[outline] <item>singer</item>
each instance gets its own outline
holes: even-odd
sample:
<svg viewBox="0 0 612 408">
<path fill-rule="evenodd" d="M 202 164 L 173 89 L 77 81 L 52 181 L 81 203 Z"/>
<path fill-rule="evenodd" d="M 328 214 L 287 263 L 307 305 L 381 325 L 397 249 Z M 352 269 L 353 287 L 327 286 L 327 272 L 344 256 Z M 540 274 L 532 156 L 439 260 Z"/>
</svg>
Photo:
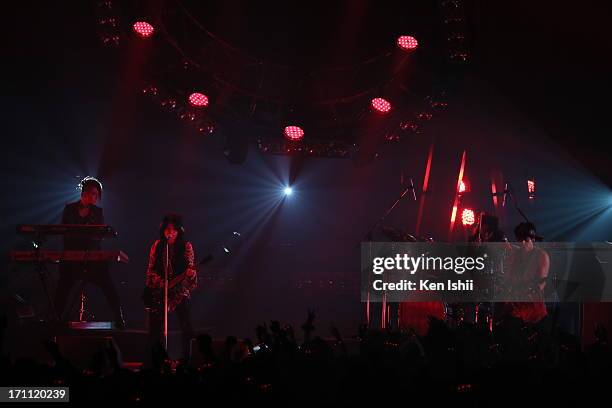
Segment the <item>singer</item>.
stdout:
<svg viewBox="0 0 612 408">
<path fill-rule="evenodd" d="M 185 240 L 185 232 L 181 215 L 174 213 L 168 213 L 163 218 L 159 231 L 159 238 L 151 246 L 145 282 L 145 291 L 143 297 L 147 311 L 149 326 L 149 333 L 152 346 L 157 345 L 164 337 L 164 282 L 167 267 L 168 285 L 168 312 L 175 312 L 178 318 L 181 332 L 183 358 L 189 359 L 190 342 L 193 335 L 193 330 L 191 322 L 190 299 L 191 293 L 197 286 L 197 273 L 194 261 L 194 251 L 191 243 Z"/>
</svg>

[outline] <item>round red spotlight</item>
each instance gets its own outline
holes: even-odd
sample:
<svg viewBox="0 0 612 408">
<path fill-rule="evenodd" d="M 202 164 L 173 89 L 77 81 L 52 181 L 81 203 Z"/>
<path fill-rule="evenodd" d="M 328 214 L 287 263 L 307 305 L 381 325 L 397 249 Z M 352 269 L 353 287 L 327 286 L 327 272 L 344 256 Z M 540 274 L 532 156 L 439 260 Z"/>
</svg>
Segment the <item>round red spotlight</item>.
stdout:
<svg viewBox="0 0 612 408">
<path fill-rule="evenodd" d="M 407 51 L 411 51 L 416 49 L 418 47 L 418 43 L 416 39 L 413 37 L 404 35 L 397 38 L 397 45 L 402 49 Z"/>
<path fill-rule="evenodd" d="M 285 127 L 284 132 L 286 138 L 293 141 L 297 141 L 303 138 L 304 134 L 304 133 L 303 129 L 298 126 L 289 126 Z"/>
<path fill-rule="evenodd" d="M 387 99 L 381 98 L 376 98 L 372 99 L 371 104 L 372 108 L 379 112 L 384 113 L 388 113 L 391 109 L 391 103 L 386 100 Z"/>
<path fill-rule="evenodd" d="M 475 214 L 473 210 L 468 208 L 464 208 L 462 212 L 461 218 L 462 220 L 462 224 L 465 226 L 469 226 L 474 225 L 475 221 Z"/>
<path fill-rule="evenodd" d="M 136 33 L 143 38 L 147 38 L 151 36 L 152 35 L 154 31 L 154 27 L 150 24 L 146 22 L 142 21 L 138 21 L 133 24 L 133 28 Z"/>
<path fill-rule="evenodd" d="M 209 102 L 208 97 L 205 95 L 201 93 L 196 92 L 191 94 L 190 94 L 188 99 L 190 104 L 195 107 L 204 107 L 208 106 Z"/>
</svg>

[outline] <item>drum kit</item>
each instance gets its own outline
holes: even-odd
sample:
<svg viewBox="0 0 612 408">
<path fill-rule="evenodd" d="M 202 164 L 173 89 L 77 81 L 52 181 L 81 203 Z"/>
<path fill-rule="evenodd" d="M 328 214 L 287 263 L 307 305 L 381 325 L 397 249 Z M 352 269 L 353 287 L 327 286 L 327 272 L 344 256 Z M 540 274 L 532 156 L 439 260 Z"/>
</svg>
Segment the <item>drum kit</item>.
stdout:
<svg viewBox="0 0 612 408">
<path fill-rule="evenodd" d="M 494 319 L 498 320 L 504 311 L 496 310 L 494 302 L 403 302 L 399 304 L 388 304 L 383 296 L 382 309 L 381 329 L 396 325 L 398 327 L 428 327 L 430 316 L 446 321 L 449 326 L 456 326 L 466 323 L 482 325 L 493 331 Z M 409 185 L 405 187 L 399 196 L 386 210 L 366 234 L 362 241 L 374 241 L 373 236 L 374 231 L 379 231 L 392 242 L 404 243 L 409 242 L 434 242 L 433 238 L 414 235 L 385 224 L 386 219 L 405 197 L 410 196 L 416 201 L 416 191 L 413 181 L 409 178 Z M 505 291 L 503 279 L 503 259 L 496 260 L 488 259 L 486 268 L 475 274 L 475 278 L 479 280 L 478 289 L 478 299 L 492 299 L 498 294 Z M 519 207 L 513 191 L 508 183 L 502 194 L 505 202 L 506 193 L 513 200 L 515 209 L 528 223 L 529 221 Z M 480 216 L 477 228 L 478 242 L 482 242 L 481 234 L 484 212 Z M 370 303 L 369 298 L 366 304 L 366 321 L 371 325 Z M 493 237 L 482 241 L 499 242 L 505 241 L 505 237 Z M 396 313 L 390 311 L 395 307 Z M 394 320 L 397 315 L 397 322 L 391 321 Z M 392 320 L 389 316 L 395 316 Z"/>
<path fill-rule="evenodd" d="M 424 334 L 427 330 L 430 317 L 445 321 L 449 326 L 454 327 L 467 323 L 482 325 L 486 326 L 489 330 L 493 331 L 494 303 L 486 302 L 431 302 L 403 302 L 399 304 L 388 304 L 388 308 L 397 307 L 398 313 L 384 313 L 388 317 L 397 315 L 397 322 L 387 322 L 386 327 L 395 325 L 400 328 L 411 327 Z M 388 225 L 381 225 L 380 230 L 383 235 L 392 242 L 434 242 L 433 238 L 414 235 Z M 488 292 L 495 290 L 495 283 L 498 270 L 497 266 L 491 265 L 482 272 L 485 281 L 492 283 L 482 290 Z"/>
</svg>

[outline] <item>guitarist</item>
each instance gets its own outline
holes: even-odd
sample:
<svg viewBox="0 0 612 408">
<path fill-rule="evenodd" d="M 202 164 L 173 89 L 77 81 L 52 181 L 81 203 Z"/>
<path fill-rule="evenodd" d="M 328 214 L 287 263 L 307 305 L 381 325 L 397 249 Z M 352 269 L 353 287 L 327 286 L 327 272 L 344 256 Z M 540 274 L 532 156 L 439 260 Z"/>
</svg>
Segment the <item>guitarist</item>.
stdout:
<svg viewBox="0 0 612 408">
<path fill-rule="evenodd" d="M 194 260 L 194 251 L 191 243 L 185 240 L 185 233 L 181 215 L 174 213 L 168 213 L 164 217 L 160 226 L 159 237 L 151 246 L 145 284 L 145 292 L 143 298 L 148 311 L 150 340 L 152 345 L 158 344 L 163 339 L 164 311 L 164 282 L 166 259 L 166 252 L 169 258 L 168 267 L 168 312 L 175 312 L 178 318 L 181 330 L 183 357 L 189 359 L 190 342 L 193 335 L 193 330 L 191 322 L 190 299 L 191 292 L 197 287 L 197 275 Z"/>
</svg>

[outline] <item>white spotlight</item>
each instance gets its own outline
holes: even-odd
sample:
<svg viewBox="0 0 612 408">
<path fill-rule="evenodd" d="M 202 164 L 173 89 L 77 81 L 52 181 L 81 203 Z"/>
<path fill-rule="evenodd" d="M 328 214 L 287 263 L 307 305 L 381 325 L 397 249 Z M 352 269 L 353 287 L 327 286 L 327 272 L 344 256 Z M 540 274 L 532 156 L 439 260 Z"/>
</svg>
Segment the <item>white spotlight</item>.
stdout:
<svg viewBox="0 0 612 408">
<path fill-rule="evenodd" d="M 284 188 L 284 191 L 283 189 L 285 195 L 287 196 L 291 195 L 293 191 L 292 188 L 293 187 L 288 186 Z"/>
</svg>

